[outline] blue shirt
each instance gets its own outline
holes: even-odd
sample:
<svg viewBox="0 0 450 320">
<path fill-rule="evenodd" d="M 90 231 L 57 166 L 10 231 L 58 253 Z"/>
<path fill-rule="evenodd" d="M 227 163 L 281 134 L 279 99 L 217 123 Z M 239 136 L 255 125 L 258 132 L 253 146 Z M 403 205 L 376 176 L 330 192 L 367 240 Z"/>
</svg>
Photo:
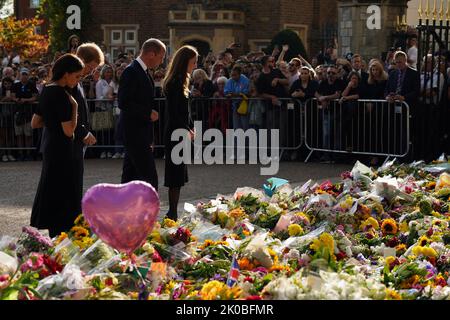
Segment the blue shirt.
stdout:
<svg viewBox="0 0 450 320">
<path fill-rule="evenodd" d="M 224 89 L 224 93 L 225 95 L 232 94 L 243 94 L 248 95 L 250 90 L 250 81 L 245 75 L 241 75 L 239 81 L 235 81 L 234 79 L 230 78 L 227 82 Z M 240 100 L 234 100 L 233 103 L 233 107 L 237 107 L 240 103 Z"/>
</svg>

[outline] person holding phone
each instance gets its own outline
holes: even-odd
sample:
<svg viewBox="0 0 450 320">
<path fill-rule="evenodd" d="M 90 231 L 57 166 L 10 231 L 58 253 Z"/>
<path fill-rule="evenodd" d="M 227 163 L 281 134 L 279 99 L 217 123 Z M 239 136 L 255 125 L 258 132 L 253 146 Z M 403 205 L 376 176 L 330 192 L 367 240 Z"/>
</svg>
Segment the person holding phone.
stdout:
<svg viewBox="0 0 450 320">
<path fill-rule="evenodd" d="M 57 60 L 52 69 L 52 78 L 50 83 L 45 86 L 39 100 L 38 112 L 33 115 L 31 125 L 33 129 L 46 128 L 46 141 L 43 151 L 43 159 L 41 175 L 32 210 L 31 221 L 31 226 L 41 229 L 48 229 L 51 237 L 55 237 L 62 232 L 70 230 L 76 217 L 82 212 L 78 212 L 77 180 L 78 180 L 74 154 L 74 135 L 77 125 L 78 104 L 72 95 L 67 91 L 76 87 L 81 79 L 84 66 L 83 62 L 73 54 L 66 54 Z"/>
</svg>

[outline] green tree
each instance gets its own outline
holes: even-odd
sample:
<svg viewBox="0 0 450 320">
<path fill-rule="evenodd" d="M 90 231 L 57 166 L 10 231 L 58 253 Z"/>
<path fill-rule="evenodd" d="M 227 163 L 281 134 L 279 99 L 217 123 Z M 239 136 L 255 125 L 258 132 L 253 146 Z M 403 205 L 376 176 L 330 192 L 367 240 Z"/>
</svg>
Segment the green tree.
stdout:
<svg viewBox="0 0 450 320">
<path fill-rule="evenodd" d="M 282 45 L 289 45 L 289 49 L 285 55 L 284 60 L 288 61 L 295 57 L 298 57 L 299 54 L 303 56 L 307 60 L 307 54 L 304 46 L 302 41 L 296 32 L 289 29 L 285 29 L 276 34 L 268 48 L 264 51 L 268 54 L 272 54 L 273 50 L 277 45 L 281 51 Z"/>
<path fill-rule="evenodd" d="M 90 14 L 90 0 L 43 0 L 41 6 L 38 11 L 39 16 L 46 18 L 49 23 L 49 33 L 50 45 L 52 52 L 63 50 L 67 50 L 67 42 L 69 37 L 74 34 L 80 37 L 80 39 L 84 42 L 85 30 L 91 21 Z M 69 16 L 66 12 L 67 8 L 71 5 L 76 5 L 80 7 L 81 11 L 81 30 L 68 30 L 66 23 Z"/>
</svg>

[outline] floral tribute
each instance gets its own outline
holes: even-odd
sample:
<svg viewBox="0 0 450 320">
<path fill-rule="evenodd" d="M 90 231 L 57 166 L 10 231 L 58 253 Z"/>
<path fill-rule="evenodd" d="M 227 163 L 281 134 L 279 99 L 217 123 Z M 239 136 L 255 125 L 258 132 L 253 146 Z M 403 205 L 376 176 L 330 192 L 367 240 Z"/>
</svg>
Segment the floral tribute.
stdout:
<svg viewBox="0 0 450 320">
<path fill-rule="evenodd" d="M 231 196 L 220 196 L 206 203 L 186 204 L 184 216 L 177 222 L 167 219 L 160 221 L 149 235 L 145 243 L 129 257 L 118 252 L 98 239 L 80 215 L 70 231 L 52 239 L 27 226 L 18 239 L 6 236 L 0 239 L 0 300 L 71 299 L 197 300 L 328 299 L 379 299 L 383 300 L 450 299 L 450 163 L 442 159 L 431 164 L 420 162 L 409 164 L 386 163 L 376 171 L 357 162 L 352 171 L 343 173 L 339 181 L 319 183 L 311 181 L 297 187 L 285 184 L 277 188 L 270 196 L 263 190 L 240 188 Z"/>
</svg>

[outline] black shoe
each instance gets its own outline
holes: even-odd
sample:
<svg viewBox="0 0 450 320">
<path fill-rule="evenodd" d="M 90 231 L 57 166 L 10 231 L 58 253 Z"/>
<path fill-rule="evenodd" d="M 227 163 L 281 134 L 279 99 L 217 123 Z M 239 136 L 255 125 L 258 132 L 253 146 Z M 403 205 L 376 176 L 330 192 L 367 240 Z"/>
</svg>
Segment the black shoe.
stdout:
<svg viewBox="0 0 450 320">
<path fill-rule="evenodd" d="M 172 215 L 174 214 L 167 213 L 165 217 L 166 218 L 170 219 L 176 222 L 178 219 L 177 215 Z"/>
</svg>

